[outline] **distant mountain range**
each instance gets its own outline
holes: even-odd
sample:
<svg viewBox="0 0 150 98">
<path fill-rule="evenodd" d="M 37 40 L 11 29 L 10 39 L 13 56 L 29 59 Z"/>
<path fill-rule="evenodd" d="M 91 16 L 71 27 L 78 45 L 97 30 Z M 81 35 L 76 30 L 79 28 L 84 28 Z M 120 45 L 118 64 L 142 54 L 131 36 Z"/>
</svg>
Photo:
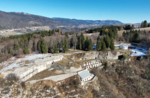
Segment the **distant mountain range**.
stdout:
<svg viewBox="0 0 150 98">
<path fill-rule="evenodd" d="M 122 22 L 115 20 L 79 20 L 75 19 L 61 18 L 50 18 L 42 16 L 29 14 L 28 13 L 18 12 L 6 12 L 0 11 L 0 29 L 5 29 L 20 28 L 36 26 L 49 26 L 51 28 L 63 28 L 61 29 L 70 28 L 71 31 L 71 29 L 80 28 L 95 27 L 103 25 L 112 25 L 123 24 Z"/>
</svg>

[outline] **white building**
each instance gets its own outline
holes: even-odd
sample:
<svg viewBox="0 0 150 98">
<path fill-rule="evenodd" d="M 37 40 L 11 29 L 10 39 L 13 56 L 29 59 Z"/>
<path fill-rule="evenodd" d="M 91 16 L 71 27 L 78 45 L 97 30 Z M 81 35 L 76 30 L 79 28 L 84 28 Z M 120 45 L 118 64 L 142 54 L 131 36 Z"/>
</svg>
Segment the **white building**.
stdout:
<svg viewBox="0 0 150 98">
<path fill-rule="evenodd" d="M 81 85 L 84 85 L 85 82 L 88 81 L 92 80 L 94 77 L 94 75 L 90 73 L 86 68 L 85 70 L 83 70 L 79 72 L 78 73 L 79 76 L 81 80 Z"/>
</svg>

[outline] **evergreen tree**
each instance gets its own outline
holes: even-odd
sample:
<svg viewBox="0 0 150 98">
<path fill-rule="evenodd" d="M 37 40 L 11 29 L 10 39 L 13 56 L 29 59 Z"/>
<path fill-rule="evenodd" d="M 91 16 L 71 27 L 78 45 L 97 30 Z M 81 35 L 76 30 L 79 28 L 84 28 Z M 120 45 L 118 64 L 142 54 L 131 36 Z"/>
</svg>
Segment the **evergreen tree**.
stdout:
<svg viewBox="0 0 150 98">
<path fill-rule="evenodd" d="M 19 49 L 19 46 L 17 42 L 15 40 L 14 43 L 14 49 L 15 51 Z"/>
<path fill-rule="evenodd" d="M 133 36 L 134 40 L 132 41 L 138 42 L 139 40 L 139 36 L 138 32 L 135 32 Z"/>
<path fill-rule="evenodd" d="M 97 42 L 97 48 L 96 46 L 98 52 L 99 51 L 101 50 L 101 41 L 100 37 L 98 37 Z"/>
<path fill-rule="evenodd" d="M 55 30 L 53 29 L 51 32 L 52 35 L 55 34 Z M 61 34 L 61 30 L 60 28 L 60 32 Z"/>
<path fill-rule="evenodd" d="M 23 50 L 24 54 L 28 54 L 29 52 L 27 47 L 25 46 Z"/>
<path fill-rule="evenodd" d="M 144 28 L 148 26 L 148 24 L 146 20 L 145 21 L 141 23 L 141 27 Z"/>
<path fill-rule="evenodd" d="M 145 20 L 143 24 L 143 27 L 147 27 L 147 21 Z"/>
<path fill-rule="evenodd" d="M 41 44 L 41 53 L 47 53 L 47 49 L 46 44 L 44 39 L 42 39 Z"/>
<path fill-rule="evenodd" d="M 150 23 L 149 22 L 148 27 L 150 27 Z"/>
<path fill-rule="evenodd" d="M 35 43 L 35 39 L 33 42 L 32 51 L 36 51 Z"/>
<path fill-rule="evenodd" d="M 110 40 L 111 38 L 115 39 L 115 36 L 113 32 L 111 30 L 109 33 Z"/>
<path fill-rule="evenodd" d="M 63 42 L 63 48 L 64 54 L 67 50 L 68 52 L 68 43 L 66 39 L 66 37 Z"/>
<path fill-rule="evenodd" d="M 110 49 L 113 50 L 115 50 L 114 41 L 115 40 L 111 39 Z"/>
<path fill-rule="evenodd" d="M 102 41 L 102 48 L 101 46 L 102 51 L 106 51 L 106 45 L 104 41 Z"/>
<path fill-rule="evenodd" d="M 55 43 L 54 49 L 54 53 L 58 53 L 57 43 L 56 45 Z"/>
<path fill-rule="evenodd" d="M 84 47 L 85 39 L 83 34 L 82 32 L 80 36 L 81 42 L 81 48 L 83 51 Z"/>
<path fill-rule="evenodd" d="M 88 50 L 89 42 L 89 40 L 87 36 L 86 39 L 84 43 L 84 50 Z"/>
<path fill-rule="evenodd" d="M 109 36 L 106 36 L 106 47 L 109 48 L 110 46 L 110 40 Z"/>
<path fill-rule="evenodd" d="M 39 40 L 37 47 L 37 49 L 41 51 L 41 42 Z"/>
<path fill-rule="evenodd" d="M 88 42 L 88 51 L 93 50 L 93 44 L 91 39 L 89 39 Z"/>
<path fill-rule="evenodd" d="M 67 32 L 65 34 L 66 39 L 67 38 L 69 38 L 69 36 Z"/>
<path fill-rule="evenodd" d="M 125 25 L 124 28 L 124 30 L 132 30 L 132 26 L 128 25 Z"/>
<path fill-rule="evenodd" d="M 40 35 L 43 37 L 45 37 L 45 33 L 44 32 Z"/>
<path fill-rule="evenodd" d="M 81 37 L 82 36 L 79 36 L 78 41 L 78 47 L 81 51 L 82 48 Z"/>
<path fill-rule="evenodd" d="M 19 45 L 21 47 L 23 47 L 24 41 L 24 39 L 22 38 L 20 38 Z"/>
<path fill-rule="evenodd" d="M 10 46 L 8 53 L 11 54 L 12 54 L 12 48 Z"/>
<path fill-rule="evenodd" d="M 98 52 L 99 51 L 101 50 L 101 42 L 99 40 L 97 43 L 97 48 L 96 46 Z"/>
<path fill-rule="evenodd" d="M 41 37 L 37 44 L 37 48 L 41 53 L 41 42 L 42 40 Z"/>
</svg>

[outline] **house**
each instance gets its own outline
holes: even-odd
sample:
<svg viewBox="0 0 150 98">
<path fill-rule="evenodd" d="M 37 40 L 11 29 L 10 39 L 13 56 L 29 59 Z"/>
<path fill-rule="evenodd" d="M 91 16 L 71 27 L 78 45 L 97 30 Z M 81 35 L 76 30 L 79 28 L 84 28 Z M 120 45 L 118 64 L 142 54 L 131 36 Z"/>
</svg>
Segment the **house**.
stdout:
<svg viewBox="0 0 150 98">
<path fill-rule="evenodd" d="M 79 78 L 80 76 L 81 81 L 81 85 L 84 85 L 84 83 L 93 79 L 94 77 L 94 75 L 90 73 L 86 68 L 85 70 L 83 70 L 79 72 L 78 73 Z"/>
</svg>

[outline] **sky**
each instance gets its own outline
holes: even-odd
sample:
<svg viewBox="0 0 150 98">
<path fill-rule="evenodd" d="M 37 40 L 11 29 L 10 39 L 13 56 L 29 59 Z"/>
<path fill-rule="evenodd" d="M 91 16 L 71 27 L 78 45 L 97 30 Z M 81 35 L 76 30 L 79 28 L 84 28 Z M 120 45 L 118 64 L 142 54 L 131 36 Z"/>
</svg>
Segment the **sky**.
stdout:
<svg viewBox="0 0 150 98">
<path fill-rule="evenodd" d="M 54 17 L 69 18 L 74 19 L 93 20 L 104 20 L 108 19 L 113 20 L 118 20 L 124 23 L 140 23 L 145 20 L 148 20 L 146 21 L 150 22 L 150 0 L 0 0 L 0 9 L 1 11 L 10 12 L 23 12 L 31 14 L 39 15 L 49 17 L 51 18 Z"/>
</svg>

